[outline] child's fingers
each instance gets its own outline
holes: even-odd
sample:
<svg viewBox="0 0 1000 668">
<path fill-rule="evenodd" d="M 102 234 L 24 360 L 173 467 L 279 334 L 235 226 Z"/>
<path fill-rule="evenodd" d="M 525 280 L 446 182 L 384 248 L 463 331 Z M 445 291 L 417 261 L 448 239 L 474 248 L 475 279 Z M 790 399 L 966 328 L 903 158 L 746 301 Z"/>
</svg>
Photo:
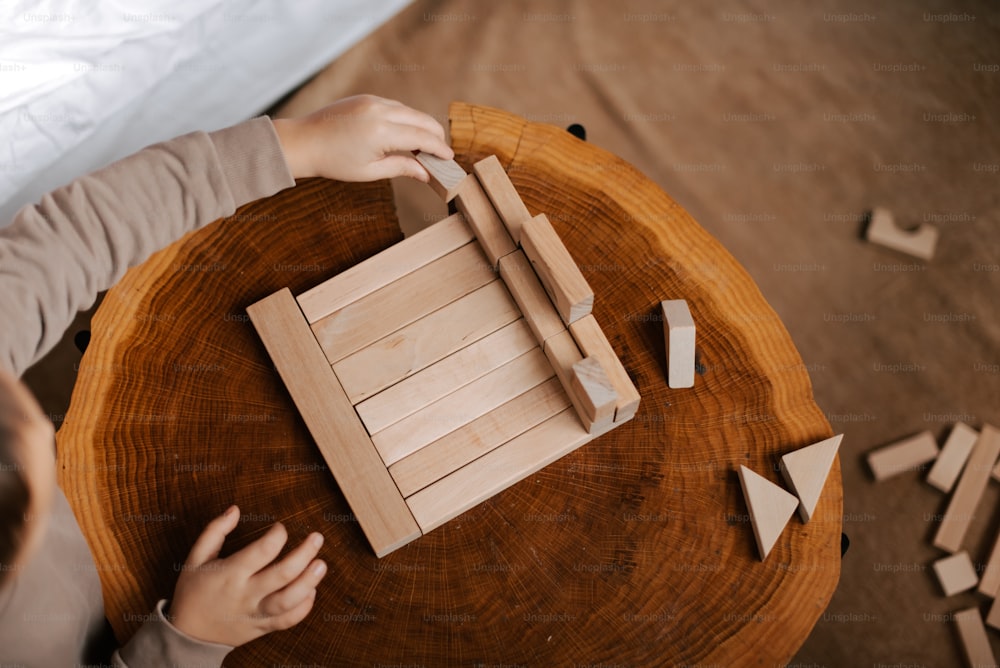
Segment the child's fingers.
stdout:
<svg viewBox="0 0 1000 668">
<path fill-rule="evenodd" d="M 372 164 L 370 180 L 374 180 L 404 176 L 416 179 L 425 183 L 429 181 L 429 176 L 424 168 L 410 155 L 393 154 L 385 157 Z"/>
<path fill-rule="evenodd" d="M 246 547 L 227 558 L 232 565 L 247 572 L 248 576 L 254 574 L 268 566 L 280 553 L 287 540 L 287 531 L 279 521 L 273 525 L 264 535 Z"/>
<path fill-rule="evenodd" d="M 444 129 L 440 123 L 430 115 L 412 108 L 401 104 L 399 107 L 394 107 L 386 111 L 386 120 L 394 123 L 422 128 L 439 138 L 443 143 L 445 140 L 445 134 Z"/>
<path fill-rule="evenodd" d="M 217 558 L 226 537 L 237 525 L 240 514 L 237 506 L 232 506 L 221 515 L 212 520 L 201 533 L 189 553 L 186 563 L 188 567 L 197 567 Z"/>
<path fill-rule="evenodd" d="M 323 535 L 318 533 L 313 533 L 280 561 L 262 570 L 253 577 L 254 585 L 266 594 L 282 589 L 302 574 L 316 556 L 323 543 Z"/>
<path fill-rule="evenodd" d="M 272 630 L 282 630 L 287 629 L 301 622 L 310 612 L 314 604 L 316 596 L 316 589 L 312 589 L 302 601 L 296 606 L 285 613 L 269 619 Z"/>
<path fill-rule="evenodd" d="M 315 592 L 317 586 L 327 572 L 327 566 L 322 560 L 316 559 L 292 582 L 285 587 L 264 597 L 259 606 L 260 611 L 269 616 L 279 617 L 294 609 Z"/>
<path fill-rule="evenodd" d="M 390 123 L 388 131 L 383 140 L 385 154 L 406 151 L 412 152 L 418 150 L 429 153 L 444 159 L 450 159 L 454 158 L 454 152 L 442 138 L 422 128 L 409 125 Z"/>
</svg>

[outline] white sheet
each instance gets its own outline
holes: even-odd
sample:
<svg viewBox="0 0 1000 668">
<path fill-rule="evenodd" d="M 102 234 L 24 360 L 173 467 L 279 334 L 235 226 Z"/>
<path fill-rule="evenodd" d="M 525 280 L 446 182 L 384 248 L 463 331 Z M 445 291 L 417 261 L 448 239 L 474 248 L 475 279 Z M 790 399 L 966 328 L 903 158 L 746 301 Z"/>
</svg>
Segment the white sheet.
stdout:
<svg viewBox="0 0 1000 668">
<path fill-rule="evenodd" d="M 21 0 L 0 4 L 0 226 L 6 225 L 18 209 L 59 185 L 152 143 L 197 129 L 211 130 L 233 124 L 258 113 L 399 11 L 410 0 L 148 0 L 141 3 L 110 0 Z"/>
</svg>

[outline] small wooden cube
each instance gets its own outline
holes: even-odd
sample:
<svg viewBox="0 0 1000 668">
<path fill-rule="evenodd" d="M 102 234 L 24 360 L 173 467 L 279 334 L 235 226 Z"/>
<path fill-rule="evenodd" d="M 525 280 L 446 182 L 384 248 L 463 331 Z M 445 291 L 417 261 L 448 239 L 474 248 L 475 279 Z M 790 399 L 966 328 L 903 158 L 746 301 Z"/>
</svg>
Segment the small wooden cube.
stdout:
<svg viewBox="0 0 1000 668">
<path fill-rule="evenodd" d="M 967 551 L 962 551 L 934 562 L 933 567 L 943 591 L 946 596 L 948 596 L 974 588 L 978 584 L 979 579 Z"/>
</svg>

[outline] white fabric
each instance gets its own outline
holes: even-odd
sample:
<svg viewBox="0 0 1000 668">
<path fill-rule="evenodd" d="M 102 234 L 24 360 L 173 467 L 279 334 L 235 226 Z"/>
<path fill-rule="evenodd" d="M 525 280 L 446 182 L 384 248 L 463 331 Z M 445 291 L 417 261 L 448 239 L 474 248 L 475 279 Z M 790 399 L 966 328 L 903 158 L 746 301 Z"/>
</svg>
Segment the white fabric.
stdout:
<svg viewBox="0 0 1000 668">
<path fill-rule="evenodd" d="M 399 11 L 409 0 L 32 0 L 0 2 L 0 226 L 6 225 L 18 209 L 60 185 L 152 143 L 195 130 L 212 130 L 234 124 L 258 113 Z"/>
</svg>

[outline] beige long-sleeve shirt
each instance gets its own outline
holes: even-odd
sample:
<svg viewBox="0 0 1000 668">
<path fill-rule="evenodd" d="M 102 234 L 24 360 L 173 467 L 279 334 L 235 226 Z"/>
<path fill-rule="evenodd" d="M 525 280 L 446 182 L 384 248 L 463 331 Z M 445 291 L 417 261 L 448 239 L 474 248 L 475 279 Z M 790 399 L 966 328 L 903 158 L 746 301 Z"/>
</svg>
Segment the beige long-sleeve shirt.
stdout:
<svg viewBox="0 0 1000 668">
<path fill-rule="evenodd" d="M 58 342 L 77 312 L 93 305 L 98 292 L 112 286 L 130 268 L 187 233 L 233 213 L 237 207 L 295 185 L 272 124 L 264 117 L 213 133 L 194 133 L 148 148 L 46 195 L 39 204 L 20 210 L 11 225 L 0 230 L 0 363 L 18 376 Z M 97 568 L 63 492 L 57 489 L 53 515 L 40 549 L 26 567 L 10 573 L 0 589 L 0 665 L 53 667 L 80 665 L 87 642 L 103 625 L 104 612 Z M 219 666 L 231 647 L 198 641 L 178 631 L 163 617 L 163 600 L 151 611 L 134 611 L 147 622 L 114 657 L 115 666 L 194 667 Z"/>
</svg>

